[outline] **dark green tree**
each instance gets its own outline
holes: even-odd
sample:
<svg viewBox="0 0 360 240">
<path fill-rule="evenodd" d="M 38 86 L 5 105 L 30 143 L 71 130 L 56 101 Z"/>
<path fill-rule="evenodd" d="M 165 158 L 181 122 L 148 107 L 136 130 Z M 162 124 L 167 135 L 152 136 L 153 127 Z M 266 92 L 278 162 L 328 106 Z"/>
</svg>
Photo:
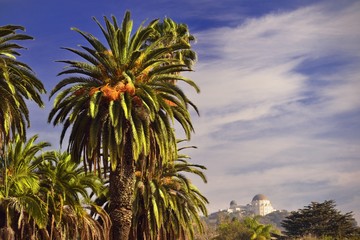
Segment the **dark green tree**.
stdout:
<svg viewBox="0 0 360 240">
<path fill-rule="evenodd" d="M 360 232 L 354 219 L 352 212 L 350 212 L 343 214 L 336 209 L 335 201 L 331 200 L 327 200 L 322 203 L 313 202 L 309 205 L 297 211 L 293 211 L 282 223 L 282 225 L 285 229 L 285 234 L 290 237 L 299 237 L 307 235 L 310 235 L 318 237 L 332 237 L 336 239 L 355 238 L 360 236 Z"/>
</svg>

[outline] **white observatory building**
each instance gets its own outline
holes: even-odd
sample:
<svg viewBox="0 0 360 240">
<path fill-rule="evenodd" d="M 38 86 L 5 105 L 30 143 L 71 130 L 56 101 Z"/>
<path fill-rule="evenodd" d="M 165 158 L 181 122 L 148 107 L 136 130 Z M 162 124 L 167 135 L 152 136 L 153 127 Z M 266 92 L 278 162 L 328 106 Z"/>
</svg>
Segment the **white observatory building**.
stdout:
<svg viewBox="0 0 360 240">
<path fill-rule="evenodd" d="M 266 215 L 272 212 L 276 211 L 272 206 L 270 201 L 265 195 L 261 194 L 258 194 L 254 196 L 251 203 L 252 209 L 255 215 L 265 216 Z"/>
<path fill-rule="evenodd" d="M 236 212 L 240 212 L 241 214 L 248 215 L 257 215 L 264 216 L 277 210 L 272 207 L 270 200 L 264 195 L 262 194 L 258 194 L 253 197 L 253 198 L 250 204 L 244 205 L 238 205 L 234 200 L 230 202 L 230 206 L 227 210 L 227 212 L 231 213 Z"/>
</svg>

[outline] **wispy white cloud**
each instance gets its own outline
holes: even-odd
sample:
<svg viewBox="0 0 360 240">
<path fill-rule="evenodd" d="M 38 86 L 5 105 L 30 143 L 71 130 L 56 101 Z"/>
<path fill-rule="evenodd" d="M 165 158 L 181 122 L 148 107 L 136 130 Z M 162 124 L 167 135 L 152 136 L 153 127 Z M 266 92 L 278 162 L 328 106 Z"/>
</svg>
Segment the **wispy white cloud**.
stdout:
<svg viewBox="0 0 360 240">
<path fill-rule="evenodd" d="M 284 208 L 297 209 L 315 200 L 335 199 L 347 211 L 352 210 L 360 217 L 358 210 L 360 206 L 355 200 L 360 196 L 359 182 L 355 176 L 360 172 L 359 153 L 357 147 L 360 142 L 360 137 L 350 140 L 341 135 L 341 130 L 333 129 L 336 122 L 342 122 L 340 115 L 345 114 L 359 120 L 360 100 L 360 32 L 356 26 L 360 19 L 360 3 L 354 2 L 345 6 L 336 7 L 330 4 L 315 5 L 288 12 L 270 14 L 260 18 L 251 18 L 235 27 L 216 28 L 197 33 L 200 60 L 195 72 L 190 75 L 201 85 L 202 94 L 191 97 L 201 110 L 202 116 L 194 119 L 196 132 L 192 142 L 200 147 L 191 154 L 194 160 L 200 162 L 208 167 L 209 184 L 201 187 L 210 198 L 212 211 L 227 206 L 232 198 L 244 204 L 251 200 L 252 195 L 261 192 L 268 194 L 275 204 Z M 320 64 L 327 59 L 333 59 L 338 64 L 337 71 L 331 71 Z M 321 66 L 316 70 L 301 66 L 308 61 Z M 353 126 L 355 132 L 360 132 L 359 124 Z M 326 137 L 328 133 L 335 133 L 330 137 Z"/>
</svg>

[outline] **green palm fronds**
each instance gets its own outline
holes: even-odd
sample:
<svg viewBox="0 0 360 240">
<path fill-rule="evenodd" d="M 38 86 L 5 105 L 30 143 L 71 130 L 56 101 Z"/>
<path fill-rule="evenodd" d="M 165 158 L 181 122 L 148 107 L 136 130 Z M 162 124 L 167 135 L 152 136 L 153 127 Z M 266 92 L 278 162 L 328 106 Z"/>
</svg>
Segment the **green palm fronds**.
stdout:
<svg viewBox="0 0 360 240">
<path fill-rule="evenodd" d="M 49 116 L 49 120 L 55 125 L 64 123 L 62 141 L 68 128 L 72 127 L 69 140 L 69 149 L 75 159 L 80 159 L 82 155 L 86 161 L 85 166 L 96 169 L 101 155 L 106 167 L 109 159 L 113 168 L 118 160 L 122 160 L 124 146 L 127 141 L 131 141 L 133 156 L 136 161 L 141 156 L 150 154 L 150 143 L 156 144 L 161 155 L 165 156 L 173 154 L 172 147 L 176 146 L 173 127 L 173 121 L 178 121 L 183 128 L 188 138 L 193 130 L 187 106 L 190 105 L 197 110 L 195 105 L 189 100 L 178 86 L 171 83 L 175 80 L 184 82 L 199 90 L 193 81 L 178 74 L 189 69 L 185 63 L 176 57 L 164 58 L 166 54 L 178 53 L 190 49 L 190 45 L 185 41 L 169 41 L 169 34 L 160 34 L 156 29 L 160 26 L 157 19 L 146 26 L 142 25 L 132 34 L 132 23 L 128 11 L 120 26 L 114 16 L 110 19 L 104 17 L 105 28 L 96 20 L 106 40 L 106 45 L 102 43 L 94 35 L 72 28 L 87 40 L 91 47 L 81 46 L 81 50 L 69 48 L 65 48 L 79 56 L 85 61 L 60 61 L 69 65 L 58 75 L 70 75 L 60 82 L 51 92 L 51 96 L 58 93 L 54 101 L 54 106 Z"/>
<path fill-rule="evenodd" d="M 24 140 L 26 136 L 26 128 L 30 126 L 29 113 L 25 100 L 33 100 L 38 106 L 43 107 L 43 103 L 39 94 L 46 93 L 42 83 L 35 75 L 31 68 L 26 64 L 17 60 L 16 57 L 20 55 L 18 50 L 24 48 L 13 41 L 19 41 L 33 39 L 29 35 L 16 33 L 19 31 L 25 30 L 22 26 L 7 25 L 5 26 L 0 26 L 0 103 L 0 150 L 2 147 L 4 142 L 6 143 L 17 134 Z"/>
<path fill-rule="evenodd" d="M 40 180 L 36 171 L 44 157 L 39 155 L 44 147 L 50 146 L 47 142 L 34 143 L 38 136 L 31 137 L 28 142 L 24 143 L 18 134 L 14 140 L 9 143 L 6 153 L 0 156 L 0 209 L 4 211 L 5 227 L 8 229 L 13 229 L 15 233 L 31 235 L 35 233 L 36 229 L 42 229 L 46 227 L 48 221 L 47 220 L 46 204 L 39 195 L 40 187 Z M 26 228 L 28 232 L 24 233 Z M 35 229 L 31 226 L 36 226 Z"/>
<path fill-rule="evenodd" d="M 82 166 L 72 161 L 70 155 L 65 152 L 63 153 L 50 151 L 46 153 L 47 161 L 43 161 L 39 167 L 38 173 L 41 177 L 41 189 L 42 197 L 47 204 L 49 222 L 52 222 L 47 227 L 51 239 L 97 239 L 99 240 L 108 239 L 111 224 L 108 215 L 104 210 L 93 204 L 88 193 L 100 193 L 103 185 L 99 178 L 95 175 L 91 173 L 86 173 Z M 94 211 L 101 220 L 101 223 L 89 214 L 90 210 Z"/>
<path fill-rule="evenodd" d="M 193 239 L 195 225 L 201 232 L 203 228 L 199 215 L 207 215 L 206 205 L 208 201 L 200 192 L 194 184 L 192 184 L 189 178 L 189 174 L 194 174 L 198 176 L 206 183 L 206 178 L 203 172 L 206 168 L 202 165 L 192 164 L 188 162 L 189 157 L 180 153 L 175 160 L 169 160 L 158 163 L 155 167 L 158 171 L 147 171 L 145 165 L 152 162 L 145 161 L 137 163 L 136 183 L 133 207 L 133 239 Z"/>
</svg>

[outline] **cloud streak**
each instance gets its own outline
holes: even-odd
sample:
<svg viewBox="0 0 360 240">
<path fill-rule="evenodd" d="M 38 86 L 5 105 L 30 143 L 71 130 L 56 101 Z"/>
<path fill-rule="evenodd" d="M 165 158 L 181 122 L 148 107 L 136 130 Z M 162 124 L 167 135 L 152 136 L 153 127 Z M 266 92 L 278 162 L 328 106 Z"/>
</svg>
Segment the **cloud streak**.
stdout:
<svg viewBox="0 0 360 240">
<path fill-rule="evenodd" d="M 211 201 L 210 210 L 227 207 L 230 200 L 234 199 L 242 203 L 248 203 L 254 195 L 261 192 L 269 196 L 275 206 L 291 210 L 300 208 L 312 201 L 322 201 L 328 199 L 335 199 L 344 211 L 354 211 L 359 220 L 360 215 L 359 208 L 360 186 L 356 177 L 360 172 L 359 156 L 360 152 L 357 148 L 359 144 L 360 80 L 360 32 L 355 27 L 359 20 L 360 3 L 354 2 L 346 6 L 336 7 L 330 4 L 316 5 L 286 12 L 270 14 L 259 18 L 252 18 L 240 23 L 235 27 L 225 27 L 210 29 L 196 34 L 198 39 L 197 48 L 200 60 L 195 72 L 190 75 L 201 85 L 202 94 L 191 97 L 203 113 L 200 118 L 194 117 L 196 133 L 192 141 L 200 149 L 191 153 L 194 161 L 198 161 L 208 167 L 209 184 L 201 187 Z M 349 139 L 342 133 L 346 126 L 342 125 L 344 118 L 352 123 L 353 138 Z M 328 68 L 324 62 L 331 63 L 337 69 Z"/>
</svg>

